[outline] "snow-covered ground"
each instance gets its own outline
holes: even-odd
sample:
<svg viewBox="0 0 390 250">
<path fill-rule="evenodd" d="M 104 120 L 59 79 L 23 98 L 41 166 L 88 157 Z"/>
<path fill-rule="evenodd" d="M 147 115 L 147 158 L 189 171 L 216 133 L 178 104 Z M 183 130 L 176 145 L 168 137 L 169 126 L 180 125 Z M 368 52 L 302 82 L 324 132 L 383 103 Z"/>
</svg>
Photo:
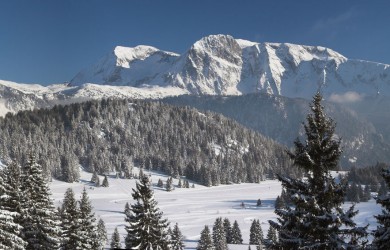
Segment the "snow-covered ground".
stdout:
<svg viewBox="0 0 390 250">
<path fill-rule="evenodd" d="M 153 172 L 152 176 L 154 192 L 159 207 L 171 224 L 177 223 L 185 238 L 186 249 L 195 249 L 204 225 L 208 225 L 211 229 L 217 217 L 229 218 L 232 224 L 236 219 L 241 230 L 245 244 L 249 243 L 249 230 L 253 219 L 259 219 L 265 236 L 269 227 L 268 220 L 275 220 L 274 207 L 274 201 L 281 192 L 281 186 L 279 182 L 274 180 L 268 180 L 254 185 L 249 183 L 229 185 L 223 185 L 215 187 L 205 187 L 195 183 L 195 188 L 177 188 L 171 193 L 155 186 L 160 177 L 165 183 L 168 176 Z M 76 194 L 76 198 L 80 198 L 82 189 L 86 187 L 97 218 L 102 218 L 105 222 L 109 239 L 117 226 L 123 240 L 126 235 L 124 216 L 123 212 L 126 202 L 132 203 L 132 190 L 135 186 L 136 180 L 109 178 L 109 187 L 94 188 L 89 181 L 93 175 L 82 170 L 80 182 L 71 184 L 55 180 L 49 183 L 56 206 L 60 205 L 67 188 L 72 188 Z M 355 217 L 359 225 L 370 224 L 369 230 L 376 228 L 376 222 L 373 216 L 380 213 L 380 208 L 372 198 L 369 202 L 357 204 L 356 208 L 361 212 Z M 230 245 L 228 249 L 248 249 L 247 245 Z M 256 203 L 260 197 L 263 206 L 257 208 Z M 173 183 L 177 186 L 177 178 Z M 100 176 L 101 182 L 104 177 Z M 245 207 L 240 206 L 243 202 Z M 351 205 L 346 203 L 346 207 Z"/>
</svg>

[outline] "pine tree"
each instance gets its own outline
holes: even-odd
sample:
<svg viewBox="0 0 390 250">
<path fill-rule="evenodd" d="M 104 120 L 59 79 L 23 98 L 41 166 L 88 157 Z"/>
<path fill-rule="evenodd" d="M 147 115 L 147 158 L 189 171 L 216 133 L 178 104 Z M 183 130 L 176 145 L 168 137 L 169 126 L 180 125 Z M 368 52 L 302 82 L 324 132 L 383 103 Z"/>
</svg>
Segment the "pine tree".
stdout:
<svg viewBox="0 0 390 250">
<path fill-rule="evenodd" d="M 136 189 L 133 189 L 133 198 L 136 202 L 130 207 L 131 213 L 124 219 L 130 224 L 125 228 L 128 234 L 126 238 L 126 248 L 131 249 L 167 249 L 169 244 L 167 234 L 168 223 L 166 219 L 162 219 L 162 213 L 157 206 L 157 203 L 154 199 L 154 194 L 150 187 L 150 181 L 148 177 L 144 176 L 136 185 Z"/>
<path fill-rule="evenodd" d="M 93 249 L 94 239 L 97 237 L 95 224 L 96 220 L 95 216 L 92 210 L 93 210 L 92 206 L 85 188 L 84 186 L 81 199 L 79 203 L 79 225 L 80 223 L 79 232 L 81 240 L 81 245 L 83 249 Z"/>
<path fill-rule="evenodd" d="M 91 181 L 92 183 L 96 183 L 98 178 L 99 178 L 96 171 L 94 171 L 92 177 L 91 176 Z"/>
<path fill-rule="evenodd" d="M 162 180 L 160 178 L 157 183 L 157 186 L 161 188 L 163 188 L 164 185 Z"/>
<path fill-rule="evenodd" d="M 286 206 L 286 204 L 284 202 L 283 198 L 281 196 L 277 196 L 276 200 L 275 201 L 275 209 L 280 209 Z"/>
<path fill-rule="evenodd" d="M 250 235 L 249 244 L 257 245 L 261 245 L 264 239 L 263 232 L 261 227 L 260 222 L 259 220 L 254 219 L 251 225 L 250 230 Z"/>
<path fill-rule="evenodd" d="M 381 249 L 389 249 L 390 247 L 390 195 L 389 193 L 381 195 L 377 199 L 377 203 L 381 205 L 382 207 L 382 214 L 376 215 L 375 217 L 377 220 L 378 224 L 377 228 L 374 232 L 374 237 L 373 244 L 376 248 Z M 382 175 L 385 181 L 390 188 L 390 169 L 386 169 L 388 170 L 383 170 Z"/>
<path fill-rule="evenodd" d="M 9 197 L 3 201 L 3 206 L 7 206 L 11 212 L 16 212 L 14 219 L 15 223 L 20 224 L 21 216 L 21 206 L 22 208 L 21 201 L 21 170 L 19 165 L 13 162 L 5 167 L 3 169 L 0 173 L 3 175 L 4 184 L 8 185 L 8 193 Z"/>
<path fill-rule="evenodd" d="M 243 241 L 241 231 L 239 227 L 238 222 L 235 220 L 233 224 L 231 235 L 231 244 L 242 244 Z"/>
<path fill-rule="evenodd" d="M 212 235 L 215 248 L 215 250 L 225 250 L 227 249 L 227 245 L 225 232 L 223 222 L 221 217 L 220 217 L 218 218 L 217 218 L 214 224 L 213 229 Z"/>
<path fill-rule="evenodd" d="M 183 186 L 182 181 L 183 180 L 179 179 L 178 184 L 178 188 L 182 188 Z"/>
<path fill-rule="evenodd" d="M 364 192 L 364 201 L 366 201 L 366 202 L 370 200 L 371 198 L 371 192 L 370 187 L 369 185 L 365 185 Z"/>
<path fill-rule="evenodd" d="M 117 227 L 115 227 L 115 229 L 113 233 L 111 238 L 111 242 L 110 245 L 111 249 L 121 249 L 120 237 Z"/>
<path fill-rule="evenodd" d="M 104 221 L 101 219 L 100 218 L 97 225 L 96 234 L 96 239 L 94 240 L 93 249 L 101 250 L 104 249 L 105 245 L 107 241 L 107 234 Z"/>
<path fill-rule="evenodd" d="M 19 220 L 20 214 L 16 211 L 17 207 L 12 206 L 18 206 L 19 200 L 17 195 L 18 186 L 12 188 L 12 183 L 7 182 L 9 171 L 6 171 L 11 167 L 6 167 L 6 169 L 0 170 L 0 249 L 12 249 L 19 250 L 24 249 L 27 244 L 20 236 L 20 232 L 22 228 L 17 222 Z"/>
<path fill-rule="evenodd" d="M 278 240 L 277 239 L 277 233 L 275 229 L 271 226 L 270 226 L 267 233 L 267 239 L 268 243 L 266 244 L 271 245 L 276 245 Z"/>
<path fill-rule="evenodd" d="M 81 231 L 80 218 L 80 214 L 77 202 L 75 198 L 75 194 L 71 188 L 68 188 L 65 193 L 60 215 L 61 217 L 63 232 L 63 236 L 62 234 L 63 239 L 62 248 L 65 250 L 82 249 L 82 243 L 81 245 L 82 238 Z"/>
<path fill-rule="evenodd" d="M 100 178 L 98 176 L 95 183 L 96 188 L 97 187 L 100 187 L 101 186 L 100 182 Z"/>
<path fill-rule="evenodd" d="M 386 195 L 388 191 L 388 189 L 386 185 L 385 181 L 383 181 L 380 183 L 380 187 L 378 191 L 378 197 Z"/>
<path fill-rule="evenodd" d="M 173 185 L 173 181 L 172 177 L 168 177 L 167 181 L 166 182 L 166 191 L 170 192 L 171 191 L 174 189 Z"/>
<path fill-rule="evenodd" d="M 346 193 L 347 199 L 347 201 L 356 202 L 354 203 L 359 203 L 360 201 L 359 189 L 357 184 L 356 183 L 352 183 L 347 189 L 347 195 Z"/>
<path fill-rule="evenodd" d="M 295 166 L 307 172 L 307 179 L 296 179 L 282 176 L 278 177 L 286 191 L 292 199 L 292 205 L 275 211 L 279 217 L 278 222 L 270 221 L 271 226 L 279 231 L 279 244 L 272 247 L 289 248 L 313 248 L 320 249 L 343 248 L 353 248 L 359 245 L 364 246 L 365 242 L 361 239 L 366 235 L 366 228 L 358 228 L 352 218 L 357 214 L 353 206 L 345 213 L 341 207 L 344 197 L 344 188 L 342 184 L 337 184 L 329 171 L 337 168 L 341 153 L 340 142 L 334 135 L 335 127 L 334 122 L 325 115 L 323 106 L 321 105 L 322 97 L 319 93 L 314 96 L 311 107 L 312 113 L 307 116 L 307 121 L 304 125 L 307 138 L 303 144 L 298 138 L 295 142 L 295 150 L 289 154 Z"/>
<path fill-rule="evenodd" d="M 129 218 L 131 215 L 131 211 L 130 206 L 128 202 L 126 202 L 124 211 L 126 223 L 127 221 L 128 223 L 127 218 Z"/>
<path fill-rule="evenodd" d="M 104 179 L 101 186 L 104 187 L 109 187 L 109 185 L 107 175 L 105 175 Z"/>
<path fill-rule="evenodd" d="M 210 233 L 209 226 L 208 228 L 207 224 L 201 232 L 200 240 L 198 241 L 197 250 L 215 250 L 214 243 L 212 237 Z"/>
<path fill-rule="evenodd" d="M 183 236 L 179 228 L 177 223 L 176 223 L 170 235 L 171 235 L 171 245 L 170 249 L 175 250 L 183 250 L 185 246 L 183 242 Z"/>
<path fill-rule="evenodd" d="M 28 244 L 26 248 L 31 249 L 47 250 L 59 249 L 60 245 L 60 239 L 61 232 L 60 221 L 56 210 L 50 197 L 50 190 L 46 180 L 43 175 L 41 165 L 37 164 L 35 158 L 30 154 L 26 165 L 22 173 L 21 184 L 22 201 L 21 216 L 21 223 L 23 228 L 22 233 L 23 238 Z"/>
<path fill-rule="evenodd" d="M 229 219 L 227 218 L 226 217 L 223 221 L 223 224 L 226 238 L 226 242 L 229 244 L 233 243 L 232 242 L 232 227 Z"/>
</svg>

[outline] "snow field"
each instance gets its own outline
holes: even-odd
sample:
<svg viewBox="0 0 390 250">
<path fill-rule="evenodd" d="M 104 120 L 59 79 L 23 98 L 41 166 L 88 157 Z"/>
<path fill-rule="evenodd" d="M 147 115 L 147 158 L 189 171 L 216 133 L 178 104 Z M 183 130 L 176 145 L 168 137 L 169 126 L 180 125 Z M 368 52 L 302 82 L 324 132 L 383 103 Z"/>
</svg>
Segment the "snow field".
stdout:
<svg viewBox="0 0 390 250">
<path fill-rule="evenodd" d="M 208 225 L 211 230 L 217 217 L 228 218 L 233 223 L 235 219 L 239 224 L 245 245 L 229 245 L 229 250 L 248 249 L 249 231 L 253 219 L 259 219 L 265 238 L 269 227 L 268 220 L 277 220 L 274 211 L 274 201 L 281 192 L 280 182 L 273 180 L 269 180 L 256 184 L 248 183 L 207 187 L 195 184 L 195 188 L 177 188 L 170 193 L 156 186 L 158 179 L 163 179 L 164 185 L 168 176 L 155 172 L 151 172 L 155 197 L 158 202 L 158 206 L 163 213 L 163 217 L 169 219 L 172 227 L 176 222 L 185 238 L 186 249 L 195 249 L 204 225 Z M 78 200 L 81 196 L 82 189 L 86 187 L 90 199 L 97 219 L 104 219 L 108 237 L 107 248 L 114 230 L 117 226 L 122 239 L 122 246 L 124 246 L 124 240 L 126 236 L 124 216 L 124 209 L 126 202 L 133 203 L 132 190 L 135 186 L 136 180 L 121 179 L 109 178 L 109 188 L 102 187 L 96 188 L 89 182 L 93 174 L 81 171 L 80 183 L 66 183 L 54 179 L 50 184 L 51 192 L 56 206 L 60 206 L 67 188 L 72 188 Z M 361 210 L 355 219 L 359 225 L 370 224 L 369 230 L 376 229 L 376 219 L 372 216 L 381 212 L 380 208 L 372 198 L 369 202 L 356 204 L 356 209 Z M 256 204 L 260 197 L 263 206 L 257 208 Z M 174 179 L 173 184 L 177 185 L 179 179 Z M 134 169 L 134 173 L 138 173 L 138 169 Z M 348 203 L 344 207 L 348 207 L 352 204 Z M 104 176 L 100 176 L 101 182 Z M 240 206 L 244 202 L 245 207 Z M 149 174 L 148 170 L 143 173 Z M 190 181 L 190 186 L 194 183 Z"/>
</svg>

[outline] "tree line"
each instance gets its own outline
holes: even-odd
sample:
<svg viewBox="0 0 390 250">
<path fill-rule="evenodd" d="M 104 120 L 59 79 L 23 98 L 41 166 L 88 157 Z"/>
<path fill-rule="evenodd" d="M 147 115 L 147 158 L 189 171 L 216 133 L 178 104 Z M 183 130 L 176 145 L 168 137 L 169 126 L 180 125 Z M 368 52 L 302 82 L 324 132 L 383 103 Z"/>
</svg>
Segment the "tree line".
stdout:
<svg viewBox="0 0 390 250">
<path fill-rule="evenodd" d="M 184 176 L 207 186 L 232 183 L 249 182 L 258 182 L 277 173 L 286 172 L 296 175 L 300 173 L 289 167 L 290 162 L 283 147 L 273 141 L 222 116 L 211 112 L 200 113 L 196 110 L 186 107 L 175 107 L 157 102 L 106 99 L 98 101 L 91 101 L 63 106 L 57 106 L 47 110 L 20 111 L 16 114 L 8 114 L 0 120 L 0 156 L 5 163 L 13 161 L 23 165 L 27 162 L 24 152 L 35 152 L 45 174 L 67 182 L 73 182 L 79 180 L 79 170 L 80 164 L 86 171 L 104 174 L 110 171 L 120 172 L 129 178 L 133 166 L 161 171 L 175 177 Z"/>
</svg>

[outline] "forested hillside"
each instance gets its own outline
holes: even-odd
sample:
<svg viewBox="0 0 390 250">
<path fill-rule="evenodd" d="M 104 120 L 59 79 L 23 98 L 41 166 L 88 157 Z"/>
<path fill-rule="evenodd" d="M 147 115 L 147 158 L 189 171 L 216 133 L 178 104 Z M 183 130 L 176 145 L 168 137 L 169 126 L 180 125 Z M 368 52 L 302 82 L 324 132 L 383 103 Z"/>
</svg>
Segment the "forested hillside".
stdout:
<svg viewBox="0 0 390 250">
<path fill-rule="evenodd" d="M 12 160 L 24 165 L 26 152 L 31 152 L 37 155 L 46 173 L 56 178 L 70 182 L 78 180 L 79 169 L 80 165 L 88 171 L 104 174 L 110 171 L 118 171 L 127 177 L 131 177 L 133 165 L 162 171 L 173 176 L 184 176 L 209 186 L 222 183 L 259 182 L 268 174 L 272 175 L 280 171 L 291 172 L 290 163 L 283 147 L 259 134 L 243 127 L 236 122 L 214 113 L 207 112 L 201 113 L 191 108 L 174 107 L 158 102 L 104 99 L 100 101 L 92 101 L 64 106 L 56 106 L 49 110 L 22 111 L 14 115 L 8 114 L 0 120 L 0 145 L 2 160 L 7 163 Z"/>
<path fill-rule="evenodd" d="M 239 96 L 183 96 L 164 98 L 162 102 L 179 106 L 190 106 L 200 110 L 207 110 L 220 113 L 227 117 L 234 119 L 245 126 L 254 130 L 276 141 L 289 147 L 293 146 L 293 143 L 297 136 L 301 136 L 304 132 L 302 124 L 309 110 L 309 102 L 304 99 L 270 95 L 258 93 Z M 382 125 L 377 122 L 373 122 L 372 116 L 376 115 L 386 120 L 386 116 L 382 116 L 385 112 L 386 106 L 381 107 L 379 113 L 368 108 L 374 105 L 367 102 L 364 111 L 360 113 L 361 107 L 356 105 L 354 109 L 328 102 L 324 102 L 325 110 L 335 121 L 337 124 L 335 135 L 342 138 L 342 145 L 343 153 L 340 160 L 341 167 L 346 169 L 353 166 L 361 167 L 368 165 L 372 165 L 378 162 L 390 162 L 390 142 L 387 135 L 388 127 L 382 119 Z M 371 116 L 366 115 L 362 113 L 370 113 Z M 381 106 L 376 103 L 375 107 Z"/>
</svg>

